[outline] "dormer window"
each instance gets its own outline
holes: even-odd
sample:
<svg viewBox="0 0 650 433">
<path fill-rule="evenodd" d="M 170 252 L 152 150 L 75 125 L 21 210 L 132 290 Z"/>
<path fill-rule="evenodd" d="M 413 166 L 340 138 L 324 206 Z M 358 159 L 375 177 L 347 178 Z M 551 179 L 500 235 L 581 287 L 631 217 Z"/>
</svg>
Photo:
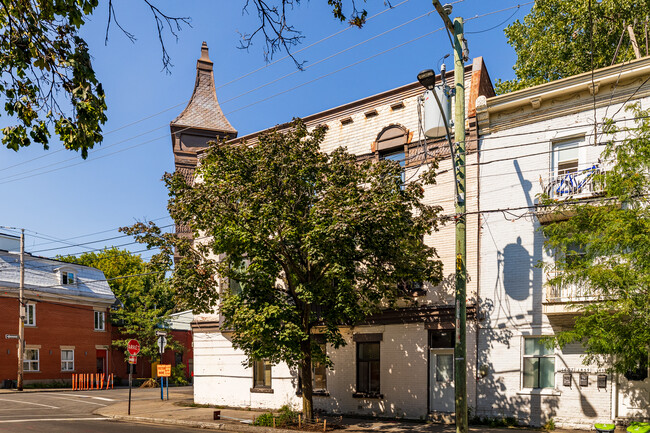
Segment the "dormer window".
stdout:
<svg viewBox="0 0 650 433">
<path fill-rule="evenodd" d="M 77 283 L 77 276 L 74 268 L 68 266 L 64 267 L 58 268 L 54 270 L 58 273 L 60 284 L 65 286 L 76 285 Z"/>
<path fill-rule="evenodd" d="M 65 285 L 70 285 L 75 284 L 75 274 L 72 272 L 67 271 L 63 271 L 62 274 L 62 284 Z"/>
</svg>

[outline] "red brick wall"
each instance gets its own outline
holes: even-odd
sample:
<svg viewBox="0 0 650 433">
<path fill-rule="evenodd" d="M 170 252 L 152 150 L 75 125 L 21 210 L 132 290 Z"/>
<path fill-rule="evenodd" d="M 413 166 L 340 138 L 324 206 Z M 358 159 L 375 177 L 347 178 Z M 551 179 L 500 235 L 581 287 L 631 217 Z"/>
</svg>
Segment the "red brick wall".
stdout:
<svg viewBox="0 0 650 433">
<path fill-rule="evenodd" d="M 191 380 L 191 370 L 193 361 L 192 340 L 192 331 L 173 331 L 168 333 L 174 340 L 184 347 L 182 362 L 185 365 L 186 375 Z M 115 373 L 115 377 L 122 379 L 128 379 L 127 361 L 122 350 L 118 349 L 113 349 L 111 353 L 111 364 L 108 371 Z M 147 378 L 155 376 L 156 372 L 151 370 L 151 363 L 145 358 L 138 356 L 137 363 L 135 369 L 134 378 Z M 162 363 L 167 364 L 176 365 L 174 351 L 167 349 L 163 355 L 162 359 Z M 113 330 L 113 340 L 124 339 L 124 336 L 120 335 L 119 329 L 114 327 Z"/>
<path fill-rule="evenodd" d="M 108 309 L 106 309 L 105 331 L 94 331 L 94 307 L 75 304 L 54 303 L 40 300 L 35 303 L 35 326 L 25 326 L 25 341 L 28 348 L 32 345 L 40 345 L 39 354 L 39 372 L 24 372 L 25 383 L 36 382 L 46 382 L 52 380 L 70 380 L 72 373 L 97 373 L 96 345 L 111 346 L 111 329 Z M 17 339 L 5 339 L 5 334 L 18 334 L 18 319 L 19 311 L 17 298 L 4 297 L 0 294 L 0 381 L 7 379 L 16 380 L 17 374 Z M 74 346 L 74 372 L 61 372 L 61 346 Z M 111 354 L 109 349 L 109 372 Z"/>
</svg>

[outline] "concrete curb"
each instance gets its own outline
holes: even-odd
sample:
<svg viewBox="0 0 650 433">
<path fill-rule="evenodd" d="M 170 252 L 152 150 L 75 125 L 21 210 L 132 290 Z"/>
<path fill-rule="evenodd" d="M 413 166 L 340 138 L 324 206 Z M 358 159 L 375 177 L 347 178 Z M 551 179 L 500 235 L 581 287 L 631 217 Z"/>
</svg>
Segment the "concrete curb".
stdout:
<svg viewBox="0 0 650 433">
<path fill-rule="evenodd" d="M 137 422 L 183 426 L 196 428 L 217 430 L 235 433 L 296 433 L 295 430 L 255 426 L 244 424 L 237 424 L 209 422 L 194 421 L 170 419 L 123 415 L 102 415 L 108 418 L 118 421 Z"/>
</svg>

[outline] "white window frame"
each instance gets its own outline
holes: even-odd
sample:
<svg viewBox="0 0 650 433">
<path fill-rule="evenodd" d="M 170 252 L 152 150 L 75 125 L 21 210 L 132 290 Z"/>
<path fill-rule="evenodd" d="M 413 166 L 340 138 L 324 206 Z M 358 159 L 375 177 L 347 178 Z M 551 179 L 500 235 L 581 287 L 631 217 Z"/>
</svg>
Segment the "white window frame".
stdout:
<svg viewBox="0 0 650 433">
<path fill-rule="evenodd" d="M 74 371 L 74 349 L 62 349 L 60 350 L 61 354 L 61 371 L 64 372 L 70 371 Z M 65 359 L 63 358 L 64 352 L 70 352 L 72 355 L 72 359 Z"/>
<path fill-rule="evenodd" d="M 95 310 L 94 313 L 94 330 L 97 331 L 105 331 L 106 329 L 106 318 L 105 311 L 99 311 Z M 98 325 L 98 317 L 101 317 L 101 322 L 99 328 Z"/>
<path fill-rule="evenodd" d="M 556 372 L 555 367 L 556 355 L 555 350 L 548 354 L 536 355 L 538 354 L 526 354 L 526 340 L 538 340 L 548 336 L 544 335 L 532 335 L 522 337 L 521 354 L 521 389 L 530 390 L 556 389 L 556 377 L 555 379 Z M 553 359 L 553 385 L 549 387 L 524 387 L 525 375 L 525 359 L 532 359 L 530 358 L 547 359 Z M 541 360 L 538 366 L 538 375 L 541 375 Z"/>
<path fill-rule="evenodd" d="M 26 348 L 24 353 L 23 362 L 23 370 L 26 372 L 40 372 L 40 349 L 36 348 Z M 31 351 L 36 352 L 36 359 L 32 360 L 27 359 L 27 353 Z M 34 367 L 36 368 L 31 368 Z"/>
<path fill-rule="evenodd" d="M 72 269 L 65 268 L 67 269 L 59 269 L 61 285 L 68 286 L 73 286 L 77 284 L 77 272 Z M 69 277 L 72 276 L 72 278 Z"/>
<path fill-rule="evenodd" d="M 25 304 L 24 326 L 33 327 L 37 326 L 36 325 L 36 317 L 35 304 L 31 303 L 27 303 L 29 304 Z M 29 311 L 31 310 L 32 311 L 31 318 L 33 320 L 29 321 L 30 317 Z"/>
</svg>

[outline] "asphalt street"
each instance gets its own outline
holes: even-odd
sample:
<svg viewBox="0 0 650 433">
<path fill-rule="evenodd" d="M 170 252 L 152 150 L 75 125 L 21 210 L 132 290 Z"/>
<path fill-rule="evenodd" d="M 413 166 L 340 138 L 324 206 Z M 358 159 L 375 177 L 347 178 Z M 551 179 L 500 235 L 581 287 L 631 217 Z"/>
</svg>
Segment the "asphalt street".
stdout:
<svg viewBox="0 0 650 433">
<path fill-rule="evenodd" d="M 158 432 L 196 432 L 196 429 L 118 422 L 93 414 L 96 409 L 117 403 L 128 401 L 128 389 L 115 389 L 113 390 L 62 392 L 16 392 L 0 394 L 0 432 L 16 433 L 31 432 L 65 433 L 70 432 L 126 432 L 137 432 L 141 433 Z M 160 389 L 134 389 L 132 395 L 132 408 L 136 407 L 139 401 L 160 399 Z M 172 388 L 169 393 L 191 395 L 191 388 Z"/>
</svg>

